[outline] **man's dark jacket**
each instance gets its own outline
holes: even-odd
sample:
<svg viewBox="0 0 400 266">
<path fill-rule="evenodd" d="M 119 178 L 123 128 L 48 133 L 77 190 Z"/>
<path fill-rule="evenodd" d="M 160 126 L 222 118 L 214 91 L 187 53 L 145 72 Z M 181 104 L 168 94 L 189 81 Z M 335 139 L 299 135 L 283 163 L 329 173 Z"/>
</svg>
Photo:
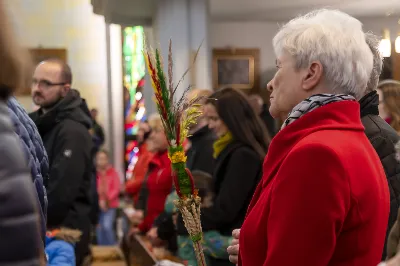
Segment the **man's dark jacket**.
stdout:
<svg viewBox="0 0 400 266">
<path fill-rule="evenodd" d="M 91 208 L 90 191 L 93 165 L 92 164 L 92 140 L 89 131 L 91 127 L 91 120 L 89 111 L 85 102 L 80 96 L 78 91 L 71 89 L 67 95 L 62 99 L 51 109 L 47 112 L 43 113 L 42 109 L 30 114 L 31 118 L 35 122 L 42 137 L 49 159 L 50 170 L 49 179 L 45 184 L 48 196 L 48 228 L 55 228 L 64 227 L 76 229 L 82 231 L 81 241 L 76 245 L 77 265 L 89 251 L 90 227 L 90 221 L 89 216 Z"/>
<path fill-rule="evenodd" d="M 378 107 L 379 103 L 379 95 L 374 91 L 364 96 L 359 102 L 361 110 L 361 119 L 365 129 L 365 133 L 376 151 L 382 163 L 388 182 L 390 193 L 390 212 L 386 238 L 387 238 L 391 228 L 395 222 L 397 217 L 397 213 L 400 205 L 400 163 L 396 158 L 395 144 L 400 140 L 400 138 L 396 131 L 385 122 L 379 115 Z M 386 259 L 386 239 L 385 242 L 385 246 L 382 259 Z"/>
</svg>

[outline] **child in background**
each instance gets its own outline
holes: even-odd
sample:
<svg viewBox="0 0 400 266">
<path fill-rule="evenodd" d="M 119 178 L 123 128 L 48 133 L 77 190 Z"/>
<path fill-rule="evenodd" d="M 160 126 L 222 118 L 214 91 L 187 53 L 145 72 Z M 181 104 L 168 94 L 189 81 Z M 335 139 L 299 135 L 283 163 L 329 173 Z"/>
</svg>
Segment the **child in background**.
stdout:
<svg viewBox="0 0 400 266">
<path fill-rule="evenodd" d="M 105 150 L 102 150 L 97 153 L 96 157 L 97 179 L 97 187 L 99 198 L 99 204 L 101 212 L 100 214 L 99 223 L 97 230 L 97 241 L 98 245 L 105 245 L 107 246 L 116 244 L 116 236 L 114 228 L 114 224 L 116 216 L 116 211 L 119 204 L 120 182 L 119 176 L 115 169 L 110 164 L 108 154 Z"/>
<path fill-rule="evenodd" d="M 46 246 L 45 251 L 47 258 L 47 266 L 76 266 L 75 252 L 74 247 L 76 242 L 78 242 L 81 235 L 81 231 L 70 229 L 62 228 L 47 232 L 46 237 Z"/>
<path fill-rule="evenodd" d="M 229 256 L 226 250 L 230 244 L 233 238 L 230 236 L 223 236 L 217 231 L 211 231 L 203 232 L 203 246 L 205 255 L 211 257 L 223 259 L 228 259 Z M 212 176 L 205 172 L 196 170 L 192 172 L 196 188 L 199 190 L 199 195 L 202 199 L 202 207 L 208 207 L 212 205 L 213 192 L 212 191 Z M 189 266 L 197 266 L 196 258 L 193 247 L 192 241 L 189 236 L 177 236 L 178 252 L 178 256 Z M 167 198 L 165 206 L 165 212 L 170 214 L 171 219 L 175 220 L 178 211 L 172 202 L 179 198 L 174 190 Z M 162 240 L 164 235 L 171 236 L 171 225 L 171 221 L 164 221 L 164 225 L 158 223 L 157 234 Z"/>
</svg>

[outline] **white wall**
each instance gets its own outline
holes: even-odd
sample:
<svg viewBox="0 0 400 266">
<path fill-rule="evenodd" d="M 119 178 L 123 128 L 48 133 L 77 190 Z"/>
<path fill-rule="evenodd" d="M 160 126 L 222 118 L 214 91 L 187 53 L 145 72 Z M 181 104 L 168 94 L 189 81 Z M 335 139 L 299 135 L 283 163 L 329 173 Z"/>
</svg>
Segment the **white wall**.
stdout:
<svg viewBox="0 0 400 266">
<path fill-rule="evenodd" d="M 23 45 L 29 48 L 67 48 L 68 60 L 73 72 L 73 87 L 78 89 L 83 97 L 88 101 L 89 109 L 95 107 L 99 109 L 99 120 L 104 126 L 106 136 L 108 136 L 108 128 L 106 124 L 108 120 L 107 89 L 107 68 L 105 26 L 104 17 L 93 14 L 91 5 L 89 0 L 4 0 L 12 13 L 15 29 Z M 28 111 L 31 111 L 33 106 L 30 100 L 30 96 L 18 98 Z"/>
<path fill-rule="evenodd" d="M 272 46 L 272 39 L 280 27 L 277 22 L 220 22 L 211 24 L 211 42 L 213 48 L 224 48 L 228 47 L 243 48 L 260 48 L 260 68 L 261 82 L 260 86 L 265 86 L 267 81 L 272 77 L 275 71 L 275 57 Z M 398 18 L 394 17 L 383 17 L 381 18 L 374 18 L 360 19 L 364 25 L 364 27 L 367 31 L 371 31 L 378 35 L 382 35 L 383 28 L 387 28 L 390 30 L 392 39 L 393 41 L 400 31 L 400 25 L 398 25 Z"/>
</svg>

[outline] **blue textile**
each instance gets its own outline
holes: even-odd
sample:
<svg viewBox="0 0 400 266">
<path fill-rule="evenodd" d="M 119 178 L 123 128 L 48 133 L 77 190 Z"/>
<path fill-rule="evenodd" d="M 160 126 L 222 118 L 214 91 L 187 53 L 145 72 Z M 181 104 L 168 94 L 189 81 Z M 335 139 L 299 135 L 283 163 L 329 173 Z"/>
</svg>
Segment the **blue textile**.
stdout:
<svg viewBox="0 0 400 266">
<path fill-rule="evenodd" d="M 73 244 L 67 242 L 62 240 L 58 240 L 53 238 L 46 237 L 46 246 L 45 251 L 47 258 L 47 266 L 76 266 L 75 252 Z"/>
<path fill-rule="evenodd" d="M 98 245 L 107 246 L 111 246 L 117 244 L 116 237 L 114 228 L 114 224 L 116 216 L 116 210 L 115 208 L 111 208 L 106 211 L 101 211 L 99 222 L 99 224 L 96 230 L 97 235 L 97 239 Z"/>
<path fill-rule="evenodd" d="M 37 128 L 35 124 L 24 109 L 13 96 L 7 102 L 10 117 L 14 125 L 15 132 L 21 141 L 22 146 L 26 159 L 31 170 L 32 180 L 35 186 L 41 211 L 41 234 L 44 242 L 46 231 L 47 209 L 47 199 L 46 190 L 43 182 L 47 180 L 49 172 L 49 163 L 46 151 Z"/>
</svg>

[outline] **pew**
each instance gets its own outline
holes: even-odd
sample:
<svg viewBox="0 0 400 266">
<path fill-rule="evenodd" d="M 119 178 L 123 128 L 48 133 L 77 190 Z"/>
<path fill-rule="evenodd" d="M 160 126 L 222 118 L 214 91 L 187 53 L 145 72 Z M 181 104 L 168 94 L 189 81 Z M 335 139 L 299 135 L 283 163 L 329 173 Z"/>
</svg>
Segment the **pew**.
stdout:
<svg viewBox="0 0 400 266">
<path fill-rule="evenodd" d="M 127 266 L 154 266 L 158 261 L 165 260 L 169 260 L 175 262 L 181 263 L 180 259 L 176 257 L 162 252 L 158 252 L 157 248 L 152 248 L 149 240 L 145 236 L 137 234 L 125 236 L 121 244 L 121 250 L 123 251 Z M 126 208 L 123 212 L 128 219 L 131 225 L 135 225 L 135 221 L 130 220 L 130 215 L 132 212 L 132 208 Z"/>
</svg>

